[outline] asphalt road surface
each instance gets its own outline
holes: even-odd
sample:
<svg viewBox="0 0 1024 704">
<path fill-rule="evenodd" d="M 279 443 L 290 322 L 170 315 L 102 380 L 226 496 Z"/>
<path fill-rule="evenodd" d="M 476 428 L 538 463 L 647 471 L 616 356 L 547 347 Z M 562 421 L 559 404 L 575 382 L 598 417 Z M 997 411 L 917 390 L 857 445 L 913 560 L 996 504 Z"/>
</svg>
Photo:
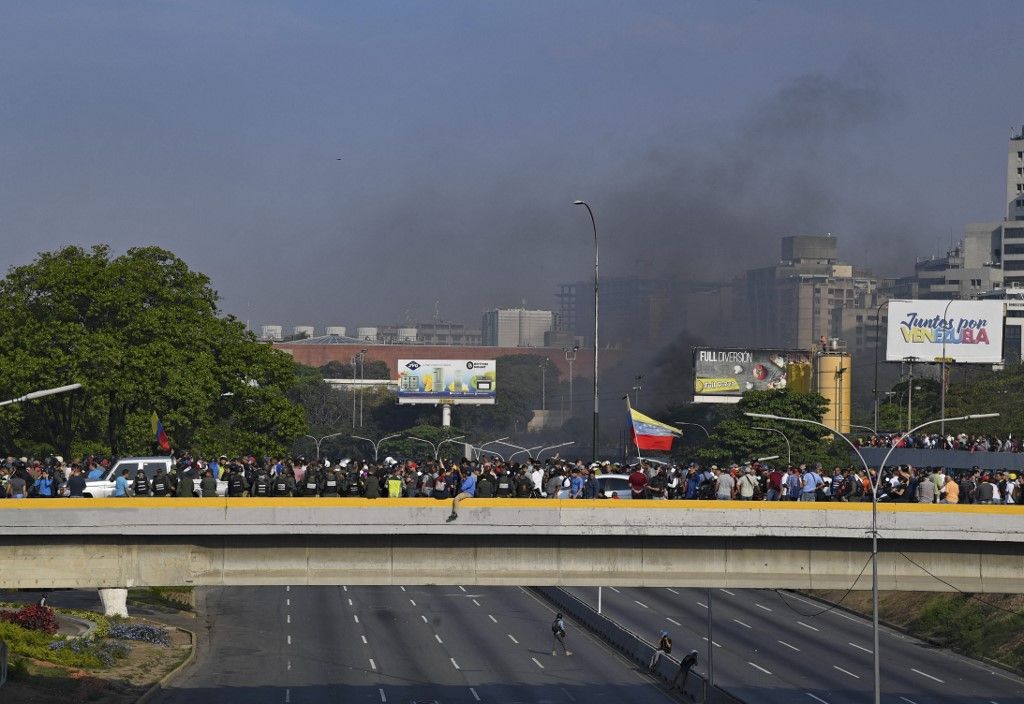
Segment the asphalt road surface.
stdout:
<svg viewBox="0 0 1024 704">
<path fill-rule="evenodd" d="M 156 700 L 162 704 L 193 704 L 201 702 L 249 704 L 366 703 L 379 704 L 420 702 L 530 704 L 668 704 L 673 701 L 657 683 L 570 622 L 567 644 L 574 655 L 552 657 L 551 607 L 519 588 L 403 587 L 349 587 L 279 587 L 213 588 L 197 591 L 209 623 L 196 662 Z"/>
<path fill-rule="evenodd" d="M 862 704 L 870 701 L 873 689 L 872 636 L 871 622 L 834 609 L 821 614 L 824 605 L 787 592 L 780 594 L 770 590 L 712 589 L 715 683 L 751 704 Z M 884 627 L 880 631 L 882 702 L 894 704 L 1021 704 L 1024 700 L 1024 682 L 1015 675 L 934 647 Z M 604 587 L 602 594 L 602 613 L 655 643 L 662 628 L 672 635 L 674 656 L 681 656 L 695 648 L 699 652 L 698 673 L 707 674 L 707 589 L 633 589 Z M 596 604 L 597 588 L 582 588 L 569 590 L 589 604 Z"/>
</svg>

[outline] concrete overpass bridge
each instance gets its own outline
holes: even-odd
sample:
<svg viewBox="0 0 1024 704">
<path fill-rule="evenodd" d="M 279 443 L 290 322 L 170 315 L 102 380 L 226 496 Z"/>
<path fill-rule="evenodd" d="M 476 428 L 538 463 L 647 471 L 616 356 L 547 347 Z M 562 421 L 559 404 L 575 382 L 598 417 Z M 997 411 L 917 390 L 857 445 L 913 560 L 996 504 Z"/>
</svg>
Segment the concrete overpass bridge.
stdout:
<svg viewBox="0 0 1024 704">
<path fill-rule="evenodd" d="M 0 588 L 113 588 L 184 585 L 419 584 L 586 586 L 697 586 L 810 589 L 870 589 L 870 504 L 845 503 L 476 499 L 463 502 L 458 521 L 448 524 L 449 502 L 430 499 L 40 499 L 0 502 Z M 895 590 L 1024 593 L 1024 507 L 881 504 L 880 509 L 880 589 Z"/>
</svg>

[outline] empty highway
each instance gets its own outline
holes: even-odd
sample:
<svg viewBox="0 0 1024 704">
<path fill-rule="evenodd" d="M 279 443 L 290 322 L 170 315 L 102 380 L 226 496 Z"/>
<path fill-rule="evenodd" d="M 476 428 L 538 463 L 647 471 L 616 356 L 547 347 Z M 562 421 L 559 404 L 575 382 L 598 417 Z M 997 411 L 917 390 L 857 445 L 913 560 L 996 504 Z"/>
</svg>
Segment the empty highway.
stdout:
<svg viewBox="0 0 1024 704">
<path fill-rule="evenodd" d="M 412 701 L 570 704 L 577 702 L 617 704 L 671 702 L 661 687 L 570 622 L 567 641 L 574 655 L 552 657 L 551 608 L 520 588 L 400 587 L 277 587 L 213 588 L 198 591 L 209 626 L 196 662 L 156 700 L 164 704 L 192 704 L 199 702 L 251 704 L 290 704 L 356 702 L 383 704 Z"/>
<path fill-rule="evenodd" d="M 714 589 L 712 593 L 715 683 L 751 703 L 780 704 L 854 704 L 870 701 L 872 686 L 872 634 L 870 621 L 838 610 L 823 611 L 823 605 L 800 596 L 768 590 Z M 894 704 L 1019 704 L 1024 701 L 1024 682 L 1016 676 L 883 628 L 880 633 L 882 701 Z M 706 674 L 707 589 L 631 588 L 603 588 L 603 613 L 654 643 L 661 629 L 669 630 L 674 642 L 673 654 L 680 657 L 693 648 L 701 654 L 696 672 Z M 593 606 L 596 602 L 596 589 L 582 588 L 569 591 Z"/>
</svg>

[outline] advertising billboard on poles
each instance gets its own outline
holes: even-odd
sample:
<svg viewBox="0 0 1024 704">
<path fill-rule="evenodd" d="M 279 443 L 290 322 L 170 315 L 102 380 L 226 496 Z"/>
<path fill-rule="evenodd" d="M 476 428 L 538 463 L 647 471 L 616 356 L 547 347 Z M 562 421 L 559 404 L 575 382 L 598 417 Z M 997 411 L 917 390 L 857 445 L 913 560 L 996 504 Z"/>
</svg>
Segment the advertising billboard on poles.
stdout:
<svg viewBox="0 0 1024 704">
<path fill-rule="evenodd" d="M 496 360 L 444 360 L 428 359 L 412 360 L 400 359 L 397 366 L 398 374 L 398 404 L 494 404 L 496 389 Z"/>
<path fill-rule="evenodd" d="M 921 362 L 939 362 L 944 358 L 951 363 L 977 363 L 994 364 L 1002 362 L 1003 340 L 1004 302 L 997 300 L 893 300 L 888 303 L 888 322 L 886 356 L 887 361 L 900 361 L 911 359 Z"/>
<path fill-rule="evenodd" d="M 811 356 L 808 350 L 787 350 L 781 349 L 697 347 L 693 352 L 694 388 L 694 403 L 737 403 L 745 391 L 790 388 L 806 392 L 810 389 L 811 369 Z"/>
</svg>

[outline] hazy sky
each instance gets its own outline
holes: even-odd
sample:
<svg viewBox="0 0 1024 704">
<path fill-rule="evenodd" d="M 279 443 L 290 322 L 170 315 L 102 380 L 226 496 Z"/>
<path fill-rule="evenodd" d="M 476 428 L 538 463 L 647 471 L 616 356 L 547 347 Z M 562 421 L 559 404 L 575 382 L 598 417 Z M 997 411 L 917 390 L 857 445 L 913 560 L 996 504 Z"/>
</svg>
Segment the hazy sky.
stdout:
<svg viewBox="0 0 1024 704">
<path fill-rule="evenodd" d="M 844 258 L 891 273 L 911 271 L 913 256 L 936 253 L 970 221 L 1000 220 L 1004 212 L 1007 137 L 1024 121 L 1024 15 L 1014 2 L 551 2 L 221 2 L 210 0 L 96 2 L 0 1 L 0 241 L 3 267 L 30 262 L 36 252 L 69 244 L 164 245 L 212 277 L 226 311 L 257 323 L 361 325 L 443 317 L 479 324 L 479 311 L 497 305 L 552 306 L 556 283 L 589 276 L 592 259 L 590 220 L 571 200 L 585 198 L 596 208 L 606 273 L 674 272 L 703 279 L 729 279 L 738 268 L 774 262 L 783 234 L 836 233 Z"/>
</svg>

